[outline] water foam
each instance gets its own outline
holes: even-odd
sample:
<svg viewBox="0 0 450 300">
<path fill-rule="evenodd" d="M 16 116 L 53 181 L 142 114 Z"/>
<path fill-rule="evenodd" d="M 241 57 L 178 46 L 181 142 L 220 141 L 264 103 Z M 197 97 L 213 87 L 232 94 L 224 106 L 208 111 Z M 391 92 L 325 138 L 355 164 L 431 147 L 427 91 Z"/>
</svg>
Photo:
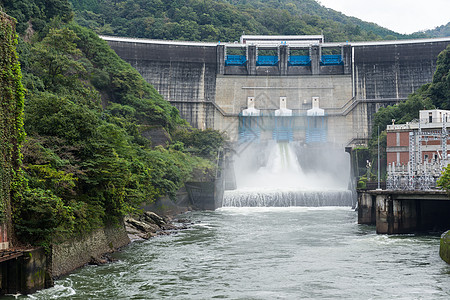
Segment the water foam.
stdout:
<svg viewBox="0 0 450 300">
<path fill-rule="evenodd" d="M 277 207 L 300 206 L 316 207 L 321 206 L 352 206 L 352 192 L 329 174 L 320 170 L 316 170 L 313 172 L 304 172 L 301 167 L 291 143 L 270 143 L 265 151 L 269 153 L 263 166 L 253 171 L 248 171 L 252 160 L 252 154 L 258 151 L 253 148 L 249 148 L 240 158 L 236 159 L 236 176 L 238 189 L 233 191 L 226 191 L 224 195 L 223 207 L 261 207 L 268 206 Z"/>
</svg>

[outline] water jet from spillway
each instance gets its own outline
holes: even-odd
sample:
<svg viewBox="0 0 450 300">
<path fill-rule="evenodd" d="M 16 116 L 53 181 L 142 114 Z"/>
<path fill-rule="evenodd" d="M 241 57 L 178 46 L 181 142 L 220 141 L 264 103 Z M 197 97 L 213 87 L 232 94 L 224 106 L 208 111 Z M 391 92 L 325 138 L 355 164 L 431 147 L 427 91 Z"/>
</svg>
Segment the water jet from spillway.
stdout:
<svg viewBox="0 0 450 300">
<path fill-rule="evenodd" d="M 294 143 L 270 141 L 266 144 L 251 144 L 235 158 L 235 169 L 237 189 L 232 191 L 225 191 L 223 206 L 253 207 L 258 206 L 352 206 L 352 193 L 348 188 L 348 173 L 348 160 L 345 153 L 339 153 L 341 156 L 334 158 L 329 155 L 338 153 L 337 151 L 301 147 Z M 303 169 L 299 159 L 303 160 L 307 170 Z"/>
</svg>

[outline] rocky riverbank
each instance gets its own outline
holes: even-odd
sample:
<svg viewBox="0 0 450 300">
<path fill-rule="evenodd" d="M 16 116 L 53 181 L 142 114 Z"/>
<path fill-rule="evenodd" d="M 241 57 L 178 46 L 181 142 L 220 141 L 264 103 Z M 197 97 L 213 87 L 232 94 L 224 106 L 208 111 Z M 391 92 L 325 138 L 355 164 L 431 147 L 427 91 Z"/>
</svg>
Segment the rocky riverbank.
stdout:
<svg viewBox="0 0 450 300">
<path fill-rule="evenodd" d="M 180 230 L 186 229 L 194 223 L 190 220 L 169 216 L 162 216 L 150 211 L 146 211 L 139 215 L 125 217 L 124 220 L 125 230 L 130 241 L 132 242 L 140 240 L 146 240 L 159 235 L 166 235 L 173 234 Z M 109 253 L 105 253 L 100 256 L 92 256 L 88 264 L 95 265 L 99 265 L 111 262 L 115 261 L 114 260 Z"/>
<path fill-rule="evenodd" d="M 186 229 L 193 223 L 189 220 L 177 218 L 173 218 L 168 216 L 160 216 L 155 213 L 150 211 L 147 211 L 138 216 L 132 217 L 129 216 L 124 219 L 126 230 L 131 241 L 142 239 L 148 239 L 155 236 L 160 235 L 164 235 L 171 234 L 179 230 Z"/>
</svg>

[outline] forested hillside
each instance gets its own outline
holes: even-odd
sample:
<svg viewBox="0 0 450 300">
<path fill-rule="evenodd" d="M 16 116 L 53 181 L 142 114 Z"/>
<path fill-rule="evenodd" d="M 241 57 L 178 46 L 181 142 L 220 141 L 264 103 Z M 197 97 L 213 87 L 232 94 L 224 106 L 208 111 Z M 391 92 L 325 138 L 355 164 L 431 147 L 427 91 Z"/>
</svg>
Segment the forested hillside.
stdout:
<svg viewBox="0 0 450 300">
<path fill-rule="evenodd" d="M 429 36 L 434 37 L 449 37 L 450 35 L 450 22 L 445 25 L 439 26 L 434 29 L 425 31 L 424 33 Z"/>
<path fill-rule="evenodd" d="M 84 233 L 108 223 L 116 222 L 143 202 L 150 203 L 158 197 L 166 195 L 173 197 L 178 189 L 196 172 L 197 178 L 214 170 L 215 166 L 212 161 L 224 141 L 222 134 L 212 130 L 200 131 L 191 129 L 179 116 L 178 111 L 160 96 L 131 66 L 120 59 L 95 33 L 72 22 L 73 13 L 67 0 L 0 0 L 0 4 L 5 12 L 18 19 L 17 27 L 20 33 L 17 49 L 22 70 L 25 90 L 25 106 L 24 126 L 27 136 L 22 146 L 23 180 L 14 185 L 19 190 L 18 197 L 12 200 L 13 219 L 18 236 L 24 243 L 47 243 L 56 239 Z M 167 138 L 164 145 L 156 145 L 141 134 L 155 129 Z"/>
<path fill-rule="evenodd" d="M 80 25 L 90 28 L 99 34 L 145 38 L 202 41 L 237 41 L 242 34 L 278 34 L 293 35 L 324 34 L 326 41 L 334 41 L 338 42 L 405 38 L 426 36 L 420 33 L 413 36 L 402 35 L 368 22 L 364 22 L 356 18 L 348 17 L 340 13 L 322 6 L 312 0 L 283 0 L 273 1 L 251 0 L 177 0 L 173 1 L 151 0 L 105 0 L 101 1 L 83 0 L 71 0 L 75 11 L 75 18 Z"/>
</svg>

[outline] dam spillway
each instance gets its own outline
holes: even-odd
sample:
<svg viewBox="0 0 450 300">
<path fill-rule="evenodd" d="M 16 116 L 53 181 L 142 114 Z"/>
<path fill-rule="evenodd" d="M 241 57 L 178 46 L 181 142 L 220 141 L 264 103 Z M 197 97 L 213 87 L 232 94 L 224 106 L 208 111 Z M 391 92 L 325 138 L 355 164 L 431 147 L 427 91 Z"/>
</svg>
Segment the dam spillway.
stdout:
<svg viewBox="0 0 450 300">
<path fill-rule="evenodd" d="M 353 192 L 348 189 L 348 177 L 344 176 L 348 173 L 346 154 L 336 151 L 314 148 L 306 148 L 293 142 L 279 142 L 271 141 L 266 144 L 251 144 L 235 158 L 235 169 L 237 189 L 224 192 L 223 207 L 278 207 L 301 206 L 315 207 L 320 206 L 353 206 Z M 305 161 L 304 165 L 309 165 L 309 168 L 302 169 L 301 160 Z M 323 157 L 323 152 L 327 152 L 329 157 Z M 336 164 L 331 164 L 332 160 Z"/>
<path fill-rule="evenodd" d="M 286 207 L 297 206 L 310 207 L 333 206 L 352 206 L 352 192 L 349 190 L 312 191 L 292 190 L 273 190 L 269 191 L 259 190 L 239 190 L 237 191 L 226 191 L 224 196 L 223 205 L 225 207 Z"/>
</svg>

